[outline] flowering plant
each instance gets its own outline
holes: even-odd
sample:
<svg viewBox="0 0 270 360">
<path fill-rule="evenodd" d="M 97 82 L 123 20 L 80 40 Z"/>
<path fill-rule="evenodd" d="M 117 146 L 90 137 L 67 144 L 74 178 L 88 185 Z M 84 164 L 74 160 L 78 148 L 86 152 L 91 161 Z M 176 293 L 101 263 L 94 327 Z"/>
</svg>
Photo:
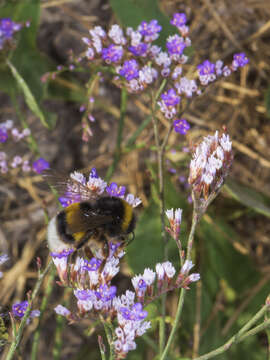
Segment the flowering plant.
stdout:
<svg viewBox="0 0 270 360">
<path fill-rule="evenodd" d="M 11 360 L 21 340 L 23 329 L 30 319 L 43 314 L 37 310 L 32 310 L 33 301 L 46 274 L 54 263 L 58 276 L 57 285 L 72 291 L 75 308 L 66 304 L 59 304 L 53 308 L 55 313 L 66 320 L 71 324 L 85 321 L 99 333 L 99 325 L 103 325 L 107 343 L 105 347 L 102 335 L 97 335 L 102 359 L 125 359 L 129 352 L 136 349 L 138 337 L 143 336 L 151 327 L 152 320 L 148 305 L 153 302 L 160 300 L 159 340 L 158 359 L 166 360 L 169 356 L 183 312 L 183 306 L 192 283 L 200 280 L 200 273 L 190 271 L 194 266 L 192 261 L 194 237 L 196 227 L 210 204 L 219 193 L 230 170 L 233 161 L 232 142 L 226 130 L 205 137 L 201 143 L 193 146 L 188 179 L 192 195 L 193 213 L 190 232 L 186 243 L 181 231 L 181 223 L 186 214 L 179 208 L 166 209 L 165 202 L 164 165 L 168 140 L 172 132 L 185 136 L 192 127 L 182 115 L 193 99 L 202 94 L 209 85 L 248 64 L 248 60 L 244 52 L 234 54 L 231 63 L 226 65 L 220 60 L 213 62 L 206 60 L 196 66 L 196 71 L 188 72 L 186 65 L 190 62 L 189 49 L 191 45 L 186 15 L 182 13 L 176 13 L 171 20 L 176 32 L 167 38 L 165 51 L 154 43 L 162 31 L 161 25 L 154 19 L 148 22 L 142 21 L 136 29 L 130 28 L 124 30 L 116 23 L 107 31 L 98 25 L 89 31 L 89 37 L 84 37 L 83 41 L 87 48 L 81 57 L 74 59 L 75 64 L 68 67 L 72 71 L 83 63 L 91 69 L 92 75 L 87 84 L 87 103 L 81 105 L 80 111 L 84 113 L 82 123 L 83 141 L 89 141 L 93 133 L 89 125 L 96 120 L 93 115 L 95 100 L 93 94 L 98 81 L 103 81 L 105 76 L 109 76 L 111 82 L 121 90 L 121 115 L 114 161 L 105 178 L 109 180 L 122 155 L 121 142 L 127 92 L 131 96 L 145 94 L 149 105 L 155 141 L 155 151 L 157 156 L 158 174 L 158 200 L 160 208 L 160 222 L 162 226 L 160 237 L 164 242 L 164 259 L 151 268 L 147 263 L 141 273 L 131 277 L 132 290 L 121 291 L 116 278 L 127 249 L 117 237 L 106 243 L 106 253 L 100 249 L 93 251 L 85 246 L 85 256 L 73 245 L 56 241 L 52 243 L 48 237 L 51 261 L 43 273 L 39 272 L 42 264 L 38 261 L 39 278 L 36 286 L 27 301 L 13 303 L 11 316 L 14 336 L 6 359 Z M 79 189 L 84 186 L 91 194 L 91 198 L 107 197 L 120 198 L 130 207 L 137 207 L 142 201 L 132 194 L 126 195 L 126 187 L 115 182 L 108 183 L 103 178 L 98 176 L 96 168 L 92 168 L 88 177 L 78 171 L 71 173 L 64 194 L 58 198 L 62 208 L 69 208 L 79 202 L 87 201 L 87 197 Z M 221 348 L 197 358 L 206 360 L 227 350 L 234 342 L 242 341 L 255 321 L 265 314 L 269 308 L 269 300 L 264 308 L 231 339 Z M 27 128 L 20 132 L 10 122 L 0 123 L 0 143 L 5 144 L 11 135 L 15 142 L 31 135 Z M 176 311 L 170 327 L 166 325 L 166 295 L 180 288 L 179 298 Z M 167 245 L 169 240 L 175 242 L 179 251 L 179 262 L 176 267 L 169 259 Z M 42 157 L 32 163 L 32 169 L 39 174 L 49 167 L 49 163 Z M 9 165 L 14 168 L 21 164 L 23 171 L 30 171 L 29 163 L 18 157 Z M 5 153 L 1 151 L 0 158 L 1 173 L 8 172 L 8 166 Z M 43 75 L 42 80 L 46 80 L 49 76 L 53 79 L 64 70 L 60 65 L 55 73 Z M 168 126 L 165 132 L 161 128 L 160 119 L 165 120 Z M 252 329 L 256 334 L 262 327 Z M 0 265 L 7 260 L 4 255 Z M 36 344 L 32 354 L 36 354 Z"/>
</svg>

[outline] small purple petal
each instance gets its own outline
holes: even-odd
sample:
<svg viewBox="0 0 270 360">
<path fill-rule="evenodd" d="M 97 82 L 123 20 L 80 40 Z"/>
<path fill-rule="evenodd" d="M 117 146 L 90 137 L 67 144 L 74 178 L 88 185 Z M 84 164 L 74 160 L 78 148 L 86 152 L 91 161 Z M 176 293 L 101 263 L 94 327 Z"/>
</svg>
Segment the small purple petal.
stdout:
<svg viewBox="0 0 270 360">
<path fill-rule="evenodd" d="M 93 257 L 90 261 L 86 260 L 84 260 L 84 264 L 83 269 L 87 271 L 95 271 L 99 268 L 102 263 L 102 260 L 98 259 L 97 259 Z"/>
<path fill-rule="evenodd" d="M 13 315 L 18 317 L 21 318 L 24 316 L 25 312 L 27 309 L 28 305 L 28 301 L 24 301 L 20 303 L 21 302 L 19 302 L 12 305 L 12 311 Z"/>
<path fill-rule="evenodd" d="M 45 159 L 41 158 L 39 158 L 39 159 L 33 162 L 32 167 L 35 172 L 39 174 L 43 171 L 50 168 L 49 164 Z"/>
<path fill-rule="evenodd" d="M 185 135 L 190 128 L 190 126 L 188 122 L 184 119 L 176 119 L 173 123 L 174 128 L 175 132 L 179 133 L 183 135 Z"/>
</svg>

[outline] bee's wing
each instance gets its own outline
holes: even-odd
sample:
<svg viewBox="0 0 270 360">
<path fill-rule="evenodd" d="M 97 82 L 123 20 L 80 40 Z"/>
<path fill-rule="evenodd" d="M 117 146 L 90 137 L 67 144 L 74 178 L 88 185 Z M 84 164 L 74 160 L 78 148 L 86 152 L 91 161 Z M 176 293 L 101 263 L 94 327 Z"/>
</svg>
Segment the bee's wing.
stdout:
<svg viewBox="0 0 270 360">
<path fill-rule="evenodd" d="M 42 174 L 45 180 L 49 185 L 51 187 L 56 190 L 59 197 L 64 197 L 71 200 L 78 199 L 78 201 L 82 201 L 96 198 L 95 197 L 95 194 L 92 193 L 89 188 L 78 181 L 69 177 L 65 176 L 60 173 L 56 172 L 50 169 L 49 170 L 45 170 Z"/>
<path fill-rule="evenodd" d="M 74 233 L 81 232 L 85 232 L 93 230 L 97 228 L 105 225 L 113 221 L 113 220 L 112 216 L 108 215 L 103 215 L 97 214 L 93 212 L 94 213 L 79 213 L 78 216 L 75 214 L 71 221 L 68 225 L 69 230 L 72 234 Z"/>
</svg>

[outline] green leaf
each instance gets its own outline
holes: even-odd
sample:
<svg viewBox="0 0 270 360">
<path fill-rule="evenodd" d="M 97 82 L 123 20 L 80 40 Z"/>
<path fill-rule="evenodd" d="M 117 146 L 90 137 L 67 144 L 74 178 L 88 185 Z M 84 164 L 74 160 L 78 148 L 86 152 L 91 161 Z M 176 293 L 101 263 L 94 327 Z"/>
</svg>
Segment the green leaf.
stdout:
<svg viewBox="0 0 270 360">
<path fill-rule="evenodd" d="M 34 97 L 31 91 L 25 81 L 12 64 L 8 61 L 7 62 L 7 63 L 19 87 L 22 91 L 24 95 L 26 103 L 34 114 L 39 118 L 41 122 L 45 127 L 49 128 L 49 125 L 46 120 Z"/>
<path fill-rule="evenodd" d="M 43 74 L 53 68 L 52 62 L 44 55 L 39 52 L 36 45 L 37 30 L 39 26 L 40 8 L 40 0 L 25 0 L 14 2 L 8 1 L 5 5 L 1 7 L 1 17 L 10 17 L 13 21 L 20 22 L 30 21 L 30 28 L 24 28 L 15 34 L 16 44 L 15 50 L 9 55 L 9 59 L 17 71 L 26 82 L 37 102 L 41 101 L 43 97 L 44 88 L 40 79 Z M 16 91 L 16 83 L 9 72 L 5 74 L 6 68 L 0 68 L 0 90 L 9 94 L 10 95 Z"/>
<path fill-rule="evenodd" d="M 134 273 L 139 273 L 143 271 L 146 267 L 150 267 L 154 268 L 157 262 L 161 262 L 163 259 L 163 245 L 161 237 L 161 228 L 159 216 L 159 209 L 157 205 L 152 202 L 149 207 L 145 209 L 143 213 L 140 217 L 137 224 L 135 233 L 136 235 L 134 241 L 128 246 L 127 253 L 127 261 Z"/>
<path fill-rule="evenodd" d="M 158 1 L 154 0 L 110 0 L 110 3 L 113 10 L 121 23 L 126 27 L 131 27 L 135 28 L 143 21 L 149 21 L 153 19 L 156 19 L 162 27 L 162 31 L 160 32 L 160 36 L 156 42 L 158 45 L 163 46 L 165 45 L 167 37 L 172 34 L 176 33 L 176 28 L 171 25 L 168 17 L 163 14 L 160 10 L 159 6 Z"/>
<path fill-rule="evenodd" d="M 245 185 L 240 184 L 235 181 L 231 179 L 228 179 L 225 184 L 225 188 L 231 195 L 233 197 L 238 201 L 243 204 L 257 212 L 262 214 L 270 218 L 270 205 L 270 200 L 266 198 L 266 196 L 251 188 Z"/>
</svg>

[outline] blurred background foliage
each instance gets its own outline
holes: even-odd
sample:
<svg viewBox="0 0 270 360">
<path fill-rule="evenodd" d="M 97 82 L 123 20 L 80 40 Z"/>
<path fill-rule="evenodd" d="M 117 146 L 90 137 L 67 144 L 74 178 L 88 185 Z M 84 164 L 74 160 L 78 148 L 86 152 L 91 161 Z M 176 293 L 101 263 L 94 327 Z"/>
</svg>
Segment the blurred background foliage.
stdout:
<svg viewBox="0 0 270 360">
<path fill-rule="evenodd" d="M 2 0 L 0 4 L 0 17 L 8 17 L 17 22 L 30 21 L 31 25 L 17 35 L 17 46 L 9 56 L 10 66 L 0 63 L 0 80 L 1 122 L 9 118 L 27 121 L 39 146 L 39 151 L 55 169 L 68 173 L 74 169 L 96 167 L 103 176 L 112 161 L 116 141 L 120 99 L 119 90 L 105 81 L 96 89 L 95 114 L 96 121 L 92 126 L 93 136 L 87 144 L 81 141 L 81 114 L 78 108 L 87 101 L 86 84 L 89 78 L 89 69 L 69 69 L 72 60 L 70 48 L 77 57 L 85 48 L 80 40 L 93 25 L 109 26 L 117 21 L 123 25 L 136 27 L 143 20 L 157 19 L 164 28 L 157 45 L 164 46 L 166 37 L 174 32 L 168 18 L 175 12 L 186 12 L 189 22 L 193 47 L 193 65 L 207 59 L 228 61 L 234 52 L 244 50 L 250 59 L 249 67 L 210 87 L 206 94 L 195 100 L 185 116 L 193 127 L 185 138 L 173 133 L 168 146 L 176 150 L 176 157 L 172 159 L 168 151 L 168 170 L 165 177 L 166 191 L 166 208 L 179 207 L 183 209 L 182 241 L 185 246 L 190 223 L 192 207 L 187 200 L 189 191 L 177 180 L 180 175 L 187 176 L 189 156 L 181 151 L 182 147 L 226 125 L 233 140 L 235 159 L 231 176 L 221 194 L 212 205 L 196 231 L 194 257 L 197 271 L 201 274 L 201 282 L 193 286 L 187 296 L 182 320 L 172 358 L 187 358 L 207 352 L 222 344 L 236 332 L 264 303 L 269 292 L 270 278 L 269 268 L 270 198 L 270 127 L 269 123 L 270 111 L 270 3 L 252 0 L 226 1 L 148 0 L 74 1 Z M 45 263 L 48 253 L 45 240 L 46 227 L 44 223 L 42 208 L 47 208 L 52 215 L 56 208 L 52 195 L 42 187 L 40 176 L 21 176 L 15 172 L 1 178 L 0 196 L 1 202 L 1 221 L 0 230 L 1 250 L 10 254 L 10 261 L 3 281 L 3 291 L 0 295 L 1 304 L 9 306 L 16 300 L 23 300 L 27 291 L 32 288 L 36 278 L 35 258 L 39 255 Z M 129 95 L 127 117 L 122 146 L 123 155 L 113 175 L 113 180 L 128 186 L 130 191 L 139 195 L 145 204 L 140 211 L 135 240 L 128 248 L 122 273 L 117 279 L 121 288 L 126 289 L 131 275 L 142 271 L 147 266 L 152 267 L 164 258 L 157 195 L 157 183 L 154 151 L 150 151 L 154 141 L 150 122 L 130 146 L 128 141 L 149 114 L 145 97 Z M 86 339 L 87 323 L 71 325 L 63 324 L 61 359 L 99 359 L 95 335 Z M 39 359 L 51 359 L 55 333 L 54 306 L 62 301 L 63 291 L 55 287 L 43 320 Z M 267 359 L 267 334 L 261 334 L 235 346 L 218 359 Z M 146 338 L 139 341 L 138 351 L 129 353 L 128 360 L 153 359 L 155 355 Z M 148 307 L 153 326 L 147 336 L 157 343 L 158 302 Z M 24 360 L 29 358 L 35 323 L 27 328 L 21 351 Z M 177 294 L 168 294 L 168 325 L 170 324 L 177 305 Z M 45 82 L 40 81 L 44 74 L 55 70 L 60 63 L 65 71 Z M 178 253 L 176 245 L 170 239 L 169 258 L 178 267 Z M 164 119 L 161 130 L 162 135 L 168 125 Z M 169 172 L 171 165 L 177 170 L 176 175 Z M 200 332 L 196 330 L 195 324 L 200 324 Z M 45 282 L 41 297 L 47 287 Z"/>
</svg>

